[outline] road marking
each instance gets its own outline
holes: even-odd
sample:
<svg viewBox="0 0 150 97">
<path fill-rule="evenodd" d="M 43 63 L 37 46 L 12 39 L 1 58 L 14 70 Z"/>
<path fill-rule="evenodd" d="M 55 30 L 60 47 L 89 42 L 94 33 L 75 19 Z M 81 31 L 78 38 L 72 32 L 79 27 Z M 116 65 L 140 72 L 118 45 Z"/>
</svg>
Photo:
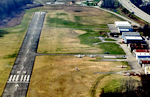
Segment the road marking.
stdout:
<svg viewBox="0 0 150 97">
<path fill-rule="evenodd" d="M 18 81 L 19 75 L 17 75 L 16 80 L 17 81 Z"/>
<path fill-rule="evenodd" d="M 14 75 L 12 81 L 15 81 L 16 75 Z"/>
<path fill-rule="evenodd" d="M 22 81 L 24 75 L 22 75 L 20 81 Z"/>
<path fill-rule="evenodd" d="M 9 81 L 11 81 L 13 76 L 12 74 L 9 79 Z"/>
<path fill-rule="evenodd" d="M 27 80 L 28 82 L 30 78 L 30 75 L 28 75 Z"/>
<path fill-rule="evenodd" d="M 17 71 L 17 73 L 20 73 L 20 71 Z"/>
<path fill-rule="evenodd" d="M 24 81 L 26 81 L 26 79 L 27 75 L 24 76 Z"/>
<path fill-rule="evenodd" d="M 28 48 L 27 52 L 28 54 L 29 50 Z"/>
</svg>

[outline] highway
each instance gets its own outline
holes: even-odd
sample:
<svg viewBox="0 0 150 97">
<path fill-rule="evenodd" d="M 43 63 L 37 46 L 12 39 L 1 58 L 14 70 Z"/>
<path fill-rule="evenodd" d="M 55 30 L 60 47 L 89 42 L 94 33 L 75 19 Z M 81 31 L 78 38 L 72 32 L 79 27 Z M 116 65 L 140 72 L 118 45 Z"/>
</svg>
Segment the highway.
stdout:
<svg viewBox="0 0 150 97">
<path fill-rule="evenodd" d="M 118 0 L 122 5 L 124 7 L 131 12 L 134 12 L 135 15 L 149 23 L 150 23 L 150 15 L 149 15 L 140 9 L 130 2 L 130 0 Z"/>
<path fill-rule="evenodd" d="M 22 44 L 16 59 L 12 69 L 11 71 L 3 92 L 2 97 L 26 97 L 31 76 L 33 68 L 36 55 L 38 45 L 41 32 L 45 16 L 46 13 L 44 12 L 35 12 L 35 13 L 31 21 Z"/>
</svg>

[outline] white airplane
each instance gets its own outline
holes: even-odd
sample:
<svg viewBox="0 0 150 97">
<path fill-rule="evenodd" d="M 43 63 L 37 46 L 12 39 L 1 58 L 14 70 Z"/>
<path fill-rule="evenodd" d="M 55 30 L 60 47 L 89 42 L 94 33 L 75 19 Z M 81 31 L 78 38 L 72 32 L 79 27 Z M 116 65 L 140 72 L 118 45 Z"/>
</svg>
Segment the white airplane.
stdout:
<svg viewBox="0 0 150 97">
<path fill-rule="evenodd" d="M 98 55 L 86 55 L 92 58 L 96 57 Z"/>
<path fill-rule="evenodd" d="M 73 55 L 79 58 L 81 58 L 85 56 L 86 55 L 82 55 L 78 54 L 80 55 Z"/>
<path fill-rule="evenodd" d="M 122 66 L 116 66 L 122 68 L 128 67 L 126 66 L 120 65 Z"/>
</svg>

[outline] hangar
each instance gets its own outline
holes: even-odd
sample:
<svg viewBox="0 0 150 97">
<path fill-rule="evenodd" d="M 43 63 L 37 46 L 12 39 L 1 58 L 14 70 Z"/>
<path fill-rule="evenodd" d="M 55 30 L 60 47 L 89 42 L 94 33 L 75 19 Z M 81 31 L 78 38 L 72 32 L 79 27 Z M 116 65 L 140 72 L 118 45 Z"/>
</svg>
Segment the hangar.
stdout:
<svg viewBox="0 0 150 97">
<path fill-rule="evenodd" d="M 122 32 L 132 32 L 133 31 L 133 27 L 131 25 L 128 21 L 115 21 L 115 23 L 114 23 L 116 28 L 117 28 L 120 33 L 122 34 Z"/>
</svg>

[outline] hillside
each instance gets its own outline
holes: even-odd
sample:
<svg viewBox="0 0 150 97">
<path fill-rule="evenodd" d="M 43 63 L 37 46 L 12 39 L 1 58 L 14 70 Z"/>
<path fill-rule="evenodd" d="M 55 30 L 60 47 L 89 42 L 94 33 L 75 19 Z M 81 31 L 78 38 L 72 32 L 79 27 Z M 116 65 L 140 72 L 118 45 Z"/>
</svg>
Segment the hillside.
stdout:
<svg viewBox="0 0 150 97">
<path fill-rule="evenodd" d="M 6 17 L 11 14 L 14 14 L 12 12 L 18 9 L 24 5 L 28 4 L 33 2 L 33 0 L 0 0 L 0 19 L 4 19 Z"/>
</svg>

